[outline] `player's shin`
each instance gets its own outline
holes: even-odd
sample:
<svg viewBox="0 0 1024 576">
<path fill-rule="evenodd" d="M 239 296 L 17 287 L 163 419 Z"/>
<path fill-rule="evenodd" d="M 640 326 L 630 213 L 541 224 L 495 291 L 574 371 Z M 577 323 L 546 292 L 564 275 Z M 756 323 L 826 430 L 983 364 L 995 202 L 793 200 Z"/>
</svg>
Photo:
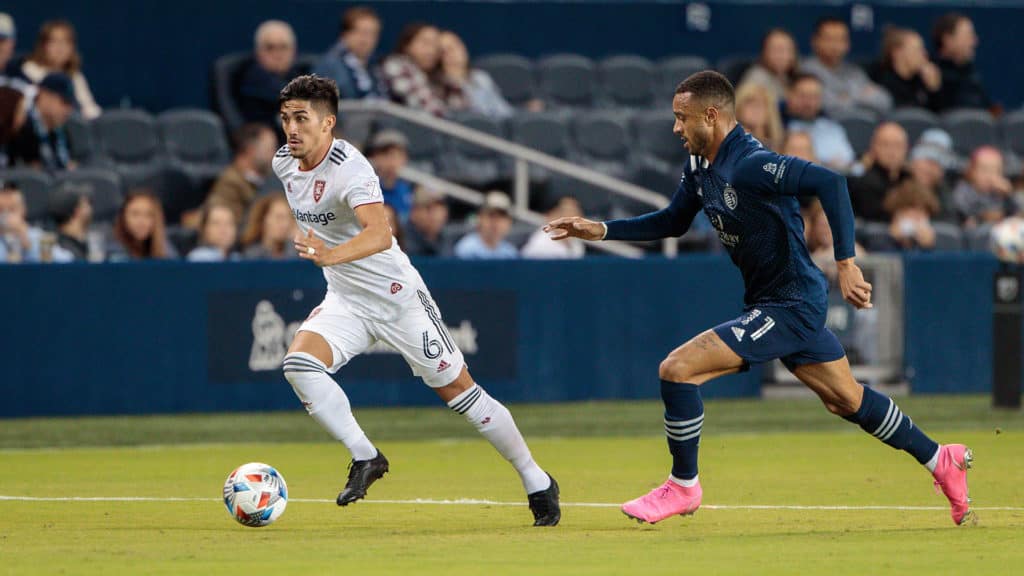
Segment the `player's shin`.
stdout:
<svg viewBox="0 0 1024 576">
<path fill-rule="evenodd" d="M 456 412 L 463 415 L 514 467 L 519 474 L 526 492 L 530 494 L 547 489 L 550 485 L 550 478 L 535 462 L 509 410 L 499 402 L 494 399 L 479 385 L 475 384 L 448 402 L 448 406 Z"/>
<path fill-rule="evenodd" d="M 895 449 L 903 450 L 910 454 L 930 471 L 934 472 L 939 448 L 938 444 L 921 431 L 908 416 L 904 415 L 893 400 L 870 388 L 865 386 L 861 406 L 855 413 L 844 417 L 847 420 L 856 423 L 864 430 Z"/>
<path fill-rule="evenodd" d="M 346 395 L 326 371 L 326 366 L 317 358 L 309 354 L 301 352 L 289 353 L 284 359 L 283 367 L 284 374 L 309 414 L 335 438 L 343 443 L 350 451 L 354 460 L 368 460 L 377 456 L 377 450 L 367 437 L 353 416 L 350 403 Z"/>
<path fill-rule="evenodd" d="M 671 479 L 681 485 L 689 487 L 697 483 L 699 442 L 704 418 L 704 411 L 699 386 L 685 383 L 679 383 L 661 380 L 661 393 L 665 406 L 664 422 L 669 450 L 673 459 Z"/>
</svg>

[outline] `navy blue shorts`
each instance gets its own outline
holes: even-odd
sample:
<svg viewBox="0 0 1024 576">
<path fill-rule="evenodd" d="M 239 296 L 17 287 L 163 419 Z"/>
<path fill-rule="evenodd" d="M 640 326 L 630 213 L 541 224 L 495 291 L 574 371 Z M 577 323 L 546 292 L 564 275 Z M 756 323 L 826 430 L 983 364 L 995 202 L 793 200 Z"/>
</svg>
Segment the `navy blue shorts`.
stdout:
<svg viewBox="0 0 1024 576">
<path fill-rule="evenodd" d="M 748 364 L 757 364 L 779 359 L 790 369 L 803 365 L 829 362 L 845 357 L 845 351 L 835 335 L 824 326 L 824 316 L 800 309 L 765 306 L 756 306 L 746 310 L 743 316 L 716 326 L 714 330 L 721 339 Z"/>
</svg>

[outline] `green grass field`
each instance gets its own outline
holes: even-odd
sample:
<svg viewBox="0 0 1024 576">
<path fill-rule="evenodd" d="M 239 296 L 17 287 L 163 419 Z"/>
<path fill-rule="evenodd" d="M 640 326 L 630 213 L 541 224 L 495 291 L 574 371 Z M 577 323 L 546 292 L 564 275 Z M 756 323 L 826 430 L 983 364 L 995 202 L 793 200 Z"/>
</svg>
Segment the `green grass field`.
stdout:
<svg viewBox="0 0 1024 576">
<path fill-rule="evenodd" d="M 302 413 L 120 418 L 0 420 L 0 498 L 0 514 L 0 574 L 222 574 L 253 570 L 275 574 L 830 574 L 1013 574 L 1024 562 L 1024 415 L 990 410 L 985 398 L 903 398 L 901 407 L 940 441 L 966 441 L 976 452 L 976 465 L 969 478 L 980 525 L 962 528 L 952 525 L 944 498 L 934 493 L 928 474 L 907 456 L 892 450 L 808 401 L 709 401 L 700 463 L 705 505 L 693 518 L 674 518 L 654 526 L 638 525 L 621 515 L 617 505 L 662 482 L 669 468 L 657 402 L 601 403 L 512 407 L 538 461 L 560 480 L 564 505 L 562 525 L 552 529 L 534 529 L 515 473 L 460 418 L 441 409 L 359 410 L 363 426 L 391 460 L 391 473 L 373 487 L 368 500 L 341 510 L 332 501 L 344 480 L 346 456 Z M 288 480 L 291 500 L 283 517 L 271 527 L 253 530 L 234 523 L 219 500 L 222 481 L 234 466 L 254 459 L 274 464 Z M 53 500 L 53 498 L 147 498 L 123 501 Z"/>
</svg>

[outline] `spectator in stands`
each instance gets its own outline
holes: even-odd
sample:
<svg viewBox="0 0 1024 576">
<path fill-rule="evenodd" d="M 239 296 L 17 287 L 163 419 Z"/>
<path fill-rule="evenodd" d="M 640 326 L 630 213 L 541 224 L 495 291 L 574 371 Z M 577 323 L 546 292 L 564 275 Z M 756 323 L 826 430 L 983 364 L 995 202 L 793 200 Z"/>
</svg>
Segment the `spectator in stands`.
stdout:
<svg viewBox="0 0 1024 576">
<path fill-rule="evenodd" d="M 256 31 L 254 41 L 254 55 L 244 66 L 236 81 L 233 91 L 236 95 L 240 111 L 245 121 L 261 123 L 277 130 L 279 113 L 278 98 L 281 90 L 292 78 L 304 72 L 295 65 L 296 41 L 294 33 L 290 25 L 280 20 L 269 20 L 262 23 Z"/>
<path fill-rule="evenodd" d="M 1004 175 L 1004 162 L 1002 154 L 996 147 L 984 146 L 977 149 L 972 155 L 963 179 L 954 187 L 953 200 L 956 211 L 964 227 L 971 228 L 985 222 L 995 222 L 1015 213 L 1017 208 L 1012 197 L 1012 185 Z"/>
<path fill-rule="evenodd" d="M 238 225 L 232 209 L 225 204 L 213 203 L 208 203 L 204 205 L 200 220 L 199 237 L 199 244 L 187 256 L 187 260 L 194 262 L 219 262 L 239 259 L 239 254 L 234 251 L 238 233 Z"/>
<path fill-rule="evenodd" d="M 0 12 L 0 78 L 14 76 L 18 76 L 20 71 L 15 68 L 14 54 L 16 42 L 16 30 L 14 20 L 9 14 Z"/>
<path fill-rule="evenodd" d="M 780 150 L 783 143 L 784 132 L 779 111 L 779 102 L 770 89 L 759 84 L 749 83 L 740 86 L 736 93 L 736 118 L 746 131 L 753 135 L 767 148 L 774 151 Z"/>
<path fill-rule="evenodd" d="M 10 163 L 8 152 L 8 147 L 18 134 L 24 125 L 27 118 L 27 101 L 26 94 L 20 90 L 9 86 L 0 86 L 0 168 L 6 168 Z"/>
<path fill-rule="evenodd" d="M 38 262 L 42 260 L 41 246 L 44 233 L 42 229 L 29 225 L 26 221 L 26 208 L 23 194 L 14 182 L 5 182 L 0 190 L 0 263 Z"/>
<path fill-rule="evenodd" d="M 506 239 L 511 229 L 512 219 L 510 214 L 511 204 L 509 199 L 504 193 L 497 191 L 487 192 L 484 203 L 478 214 L 477 231 L 466 235 L 456 243 L 454 250 L 455 256 L 462 259 L 513 259 L 518 257 L 518 250 L 510 243 Z"/>
<path fill-rule="evenodd" d="M 413 196 L 413 183 L 400 177 L 400 172 L 408 163 L 408 140 L 402 133 L 396 130 L 387 129 L 376 133 L 370 138 L 367 148 L 366 155 L 373 167 L 379 178 L 385 204 L 393 207 L 403 223 L 408 219 L 412 204 Z"/>
<path fill-rule="evenodd" d="M 488 73 L 483 70 L 470 67 L 467 48 L 459 36 L 451 31 L 443 31 L 440 35 L 442 86 L 444 90 L 464 95 L 465 99 L 456 99 L 455 104 L 462 100 L 469 111 L 500 119 L 510 117 L 514 110 L 502 95 L 500 89 Z"/>
<path fill-rule="evenodd" d="M 785 104 L 784 117 L 787 130 L 807 132 L 812 138 L 816 155 L 824 165 L 846 172 L 854 160 L 854 152 L 843 127 L 837 122 L 824 116 L 822 112 L 822 85 L 820 80 L 812 74 L 798 73 L 794 78 L 787 95 Z"/>
<path fill-rule="evenodd" d="M 248 216 L 247 224 L 242 236 L 243 253 L 244 259 L 257 260 L 282 260 L 299 258 L 291 242 L 297 230 L 296 222 L 284 193 L 276 193 L 263 196 L 253 204 Z"/>
<path fill-rule="evenodd" d="M 71 159 L 68 137 L 65 127 L 73 111 L 74 97 L 72 83 L 69 77 L 59 72 L 48 75 L 40 82 L 33 106 L 29 108 L 26 120 L 8 148 L 8 155 L 12 164 L 19 163 L 48 170 L 72 169 L 76 165 Z"/>
<path fill-rule="evenodd" d="M 87 119 L 94 119 L 100 115 L 101 109 L 95 101 L 85 77 L 81 70 L 81 58 L 77 50 L 75 29 L 70 22 L 63 20 L 54 20 L 43 23 L 33 51 L 26 59 L 21 69 L 23 75 L 33 83 L 40 84 L 46 76 L 56 73 L 64 74 L 71 80 L 73 88 L 73 101 L 83 117 Z"/>
<path fill-rule="evenodd" d="M 932 192 L 920 184 L 912 180 L 907 180 L 892 189 L 887 196 L 884 203 L 885 209 L 891 216 L 887 237 L 875 239 L 875 244 L 869 247 L 875 251 L 924 251 L 934 249 L 936 242 L 936 234 L 930 219 L 939 212 L 939 202 Z"/>
<path fill-rule="evenodd" d="M 891 108 L 892 100 L 889 94 L 882 88 L 870 80 L 866 73 L 858 66 L 844 60 L 850 51 L 850 31 L 845 21 L 835 17 L 825 17 L 817 22 L 811 43 L 814 55 L 800 65 L 803 70 L 817 76 L 823 82 L 823 105 L 826 112 L 833 115 L 858 108 L 884 112 Z"/>
<path fill-rule="evenodd" d="M 837 269 L 834 257 L 834 239 L 825 213 L 818 198 L 812 197 L 800 211 L 804 221 L 804 233 L 808 250 L 814 262 L 825 274 L 830 281 L 834 283 L 837 279 Z M 858 258 L 867 252 L 859 243 L 855 243 L 855 254 Z"/>
<path fill-rule="evenodd" d="M 403 248 L 407 254 L 414 256 L 425 256 L 444 257 L 452 255 L 453 249 L 451 237 L 446 233 L 446 226 L 448 222 L 449 212 L 444 195 L 431 189 L 420 186 L 416 189 L 413 199 L 412 207 L 405 232 L 405 244 Z"/>
<path fill-rule="evenodd" d="M 341 99 L 381 98 L 387 94 L 383 84 L 371 68 L 370 63 L 377 46 L 381 29 L 381 20 L 372 8 L 365 6 L 356 6 L 346 10 L 341 17 L 339 37 L 335 45 L 322 56 L 315 66 L 313 72 L 321 76 L 333 79 L 337 83 Z"/>
<path fill-rule="evenodd" d="M 797 48 L 793 36 L 786 30 L 779 28 L 775 28 L 768 31 L 763 38 L 760 59 L 744 73 L 739 83 L 740 86 L 749 83 L 760 84 L 770 89 L 777 99 L 782 99 L 786 94 L 791 84 L 797 69 Z"/>
<path fill-rule="evenodd" d="M 818 159 L 814 152 L 813 140 L 809 133 L 800 131 L 791 131 L 786 134 L 781 154 L 792 156 L 806 160 L 806 161 L 818 163 Z"/>
<path fill-rule="evenodd" d="M 222 171 L 210 189 L 207 201 L 226 205 L 234 212 L 236 221 L 240 222 L 254 200 L 257 192 L 271 173 L 273 159 L 277 149 L 277 137 L 274 131 L 262 124 L 250 123 L 244 125 L 233 133 L 232 139 L 235 152 L 232 163 Z M 182 219 L 195 222 L 197 217 Z"/>
<path fill-rule="evenodd" d="M 58 231 L 55 250 L 54 261 L 87 261 L 89 257 L 88 235 L 92 217 L 92 206 L 88 195 L 75 188 L 67 187 L 59 187 L 51 191 L 48 200 L 48 209 L 49 215 L 56 225 Z"/>
<path fill-rule="evenodd" d="M 942 76 L 938 67 L 929 59 L 921 36 L 913 30 L 902 28 L 888 28 L 884 34 L 881 61 L 872 68 L 871 77 L 889 92 L 892 97 L 894 107 L 916 107 L 936 110 L 938 105 L 937 97 L 942 81 Z"/>
<path fill-rule="evenodd" d="M 125 198 L 116 217 L 113 229 L 114 243 L 108 248 L 107 260 L 112 261 L 144 260 L 151 259 L 178 259 L 178 253 L 166 237 L 164 216 L 160 200 L 149 191 L 140 189 L 130 192 Z"/>
<path fill-rule="evenodd" d="M 405 236 L 403 227 L 393 206 L 385 204 L 384 207 L 385 211 L 392 234 L 401 249 L 404 251 L 405 247 Z"/>
<path fill-rule="evenodd" d="M 542 228 L 538 228 L 530 237 L 521 252 L 522 257 L 534 259 L 576 259 L 583 258 L 585 251 L 584 242 L 576 238 L 560 241 L 553 240 Z M 545 221 L 549 222 L 562 217 L 582 217 L 583 213 L 578 201 L 574 198 L 566 196 L 559 198 L 555 205 L 545 214 Z"/>
<path fill-rule="evenodd" d="M 933 46 L 936 51 L 936 61 L 941 73 L 941 86 L 935 98 L 936 110 L 943 111 L 956 108 L 973 108 L 994 109 L 994 104 L 985 91 L 981 81 L 980 74 L 975 68 L 974 58 L 978 40 L 972 21 L 962 14 L 952 12 L 941 16 L 934 25 L 932 35 Z"/>
<path fill-rule="evenodd" d="M 870 221 L 884 221 L 888 219 L 888 212 L 883 206 L 887 193 L 895 185 L 912 177 L 906 166 L 909 145 L 907 133 L 899 124 L 892 122 L 884 122 L 877 127 L 873 135 L 869 149 L 859 164 L 854 167 L 853 174 L 848 180 L 851 199 L 855 215 Z"/>
<path fill-rule="evenodd" d="M 392 99 L 401 104 L 442 117 L 450 109 L 465 109 L 464 95 L 454 90 L 443 91 L 438 82 L 438 71 L 441 55 L 438 28 L 424 23 L 413 23 L 406 26 L 401 32 L 394 53 L 386 58 L 382 66 L 382 72 Z"/>
<path fill-rule="evenodd" d="M 953 209 L 952 190 L 946 178 L 947 172 L 956 166 L 956 160 L 952 146 L 952 138 L 944 130 L 937 128 L 932 128 L 924 131 L 918 139 L 911 151 L 909 168 L 914 180 L 931 190 L 939 200 L 941 213 L 944 220 L 956 220 L 956 215 Z"/>
</svg>

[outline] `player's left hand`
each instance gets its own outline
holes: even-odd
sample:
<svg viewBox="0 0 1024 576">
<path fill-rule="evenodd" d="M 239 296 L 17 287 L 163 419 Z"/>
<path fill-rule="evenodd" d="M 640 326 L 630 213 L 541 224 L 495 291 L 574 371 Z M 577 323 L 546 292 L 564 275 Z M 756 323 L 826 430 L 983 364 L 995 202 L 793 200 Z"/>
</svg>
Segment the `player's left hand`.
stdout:
<svg viewBox="0 0 1024 576">
<path fill-rule="evenodd" d="M 311 261 L 318 266 L 322 267 L 331 264 L 326 260 L 329 254 L 329 250 L 325 243 L 319 238 L 315 236 L 311 228 L 305 236 L 298 232 L 293 240 L 295 249 L 296 249 L 300 258 Z"/>
<path fill-rule="evenodd" d="M 865 280 L 859 267 L 850 259 L 837 261 L 838 278 L 841 291 L 845 300 L 858 309 L 872 308 L 871 298 L 872 292 L 872 285 Z"/>
</svg>

